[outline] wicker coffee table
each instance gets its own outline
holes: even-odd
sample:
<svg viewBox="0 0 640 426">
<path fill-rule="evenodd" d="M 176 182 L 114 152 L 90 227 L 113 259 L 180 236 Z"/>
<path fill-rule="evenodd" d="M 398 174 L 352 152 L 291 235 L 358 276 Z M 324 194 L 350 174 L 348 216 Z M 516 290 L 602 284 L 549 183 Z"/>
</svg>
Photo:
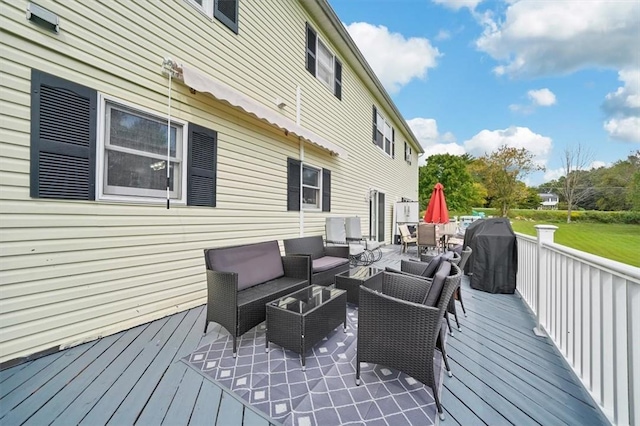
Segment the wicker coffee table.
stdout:
<svg viewBox="0 0 640 426">
<path fill-rule="evenodd" d="M 379 291 L 382 291 L 382 272 L 385 270 L 367 266 L 362 266 L 357 268 L 351 269 L 335 276 L 335 288 L 346 290 L 347 294 L 347 302 L 355 304 L 359 304 L 359 291 L 360 285 Z"/>
<path fill-rule="evenodd" d="M 301 355 L 302 370 L 305 370 L 305 353 L 314 346 L 341 323 L 346 333 L 346 291 L 322 286 L 313 285 L 266 304 L 266 351 L 268 351 L 270 342 L 295 352 Z"/>
</svg>

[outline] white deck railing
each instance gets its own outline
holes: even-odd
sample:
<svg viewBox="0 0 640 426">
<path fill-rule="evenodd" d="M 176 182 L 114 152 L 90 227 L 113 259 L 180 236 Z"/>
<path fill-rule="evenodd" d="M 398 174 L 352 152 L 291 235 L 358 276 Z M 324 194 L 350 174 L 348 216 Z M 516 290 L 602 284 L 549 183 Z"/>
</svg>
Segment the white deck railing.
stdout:
<svg viewBox="0 0 640 426">
<path fill-rule="evenodd" d="M 640 268 L 634 267 L 566 247 L 553 242 L 554 226 L 537 225 L 538 238 L 518 234 L 518 263 L 517 290 L 537 317 L 538 323 L 534 333 L 546 332 L 611 422 L 617 425 L 640 425 Z"/>
</svg>

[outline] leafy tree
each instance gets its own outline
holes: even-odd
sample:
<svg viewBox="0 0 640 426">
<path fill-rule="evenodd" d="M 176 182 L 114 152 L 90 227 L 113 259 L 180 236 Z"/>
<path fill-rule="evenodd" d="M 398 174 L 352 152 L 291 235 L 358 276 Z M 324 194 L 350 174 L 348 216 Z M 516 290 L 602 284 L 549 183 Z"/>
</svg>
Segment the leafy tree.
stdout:
<svg viewBox="0 0 640 426">
<path fill-rule="evenodd" d="M 533 154 L 524 148 L 516 148 L 502 145 L 498 150 L 490 154 L 486 154 L 480 159 L 485 163 L 484 168 L 481 168 L 480 173 L 488 192 L 488 196 L 493 200 L 491 202 L 494 207 L 499 208 L 503 217 L 507 217 L 510 209 L 526 197 L 527 193 L 522 190 L 522 185 L 518 183 L 523 177 L 534 171 L 543 169 L 534 163 L 533 158 Z"/>
<path fill-rule="evenodd" d="M 578 203 L 587 197 L 593 188 L 584 186 L 588 177 L 588 172 L 585 171 L 586 167 L 593 161 L 593 153 L 587 148 L 579 144 L 577 146 L 565 148 L 563 155 L 563 169 L 565 178 L 561 187 L 561 192 L 567 204 L 567 223 L 571 223 L 571 214 L 573 207 L 577 207 Z"/>
<path fill-rule="evenodd" d="M 631 209 L 635 211 L 640 211 L 640 149 L 628 157 L 628 160 L 632 166 L 633 170 L 633 174 L 628 185 L 627 198 L 627 202 Z"/>
<path fill-rule="evenodd" d="M 425 165 L 420 167 L 419 172 L 419 198 L 421 209 L 427 207 L 434 185 L 439 182 L 443 185 L 447 204 L 449 210 L 458 211 L 463 211 L 470 210 L 472 206 L 471 201 L 477 197 L 471 176 L 467 170 L 467 161 L 464 157 L 447 154 L 440 154 L 428 157 Z"/>
<path fill-rule="evenodd" d="M 541 205 L 542 199 L 538 194 L 538 189 L 524 186 L 523 191 L 525 192 L 525 196 L 518 205 L 519 208 L 528 209 L 536 209 Z M 521 182 L 522 186 L 525 184 Z"/>
</svg>

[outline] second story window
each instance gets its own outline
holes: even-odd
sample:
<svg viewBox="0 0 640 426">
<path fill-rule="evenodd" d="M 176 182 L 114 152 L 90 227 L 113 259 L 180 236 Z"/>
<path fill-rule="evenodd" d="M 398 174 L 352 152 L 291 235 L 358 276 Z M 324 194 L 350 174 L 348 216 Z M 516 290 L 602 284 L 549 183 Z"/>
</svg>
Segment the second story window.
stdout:
<svg viewBox="0 0 640 426">
<path fill-rule="evenodd" d="M 332 91 L 337 98 L 341 100 L 342 92 L 342 67 L 341 63 L 330 50 L 325 43 L 321 41 L 314 29 L 307 23 L 306 26 L 306 68 L 310 73 L 324 84 L 328 89 Z"/>
<path fill-rule="evenodd" d="M 381 149 L 387 154 L 393 158 L 395 157 L 395 131 L 388 121 L 382 116 L 375 106 L 373 108 L 373 143 Z"/>
<path fill-rule="evenodd" d="M 238 34 L 238 12 L 239 0 L 188 0 L 188 2 L 194 4 L 205 13 L 208 17 L 214 17 L 236 34 Z"/>
<path fill-rule="evenodd" d="M 412 162 L 412 150 L 410 146 L 406 141 L 404 144 L 404 150 L 405 160 L 410 166 Z"/>
</svg>

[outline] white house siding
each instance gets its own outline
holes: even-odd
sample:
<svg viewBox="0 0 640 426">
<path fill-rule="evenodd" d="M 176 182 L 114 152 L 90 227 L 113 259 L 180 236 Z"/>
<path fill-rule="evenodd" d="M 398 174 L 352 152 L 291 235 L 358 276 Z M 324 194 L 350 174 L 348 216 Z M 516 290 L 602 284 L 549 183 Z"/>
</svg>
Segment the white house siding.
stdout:
<svg viewBox="0 0 640 426">
<path fill-rule="evenodd" d="M 167 113 L 167 77 L 161 74 L 162 57 L 169 57 L 192 66 L 277 111 L 275 97 L 283 99 L 287 105 L 282 112 L 291 120 L 296 120 L 296 87 L 302 88 L 301 125 L 348 150 L 348 158 L 330 156 L 328 152 L 308 143 L 304 144 L 304 162 L 332 170 L 331 213 L 304 212 L 304 235 L 323 234 L 326 215 L 359 215 L 368 230 L 368 188 L 375 188 L 386 194 L 386 243 L 391 241 L 391 205 L 402 196 L 417 199 L 417 157 L 410 167 L 403 159 L 404 140 L 412 140 L 395 120 L 388 105 L 374 97 L 317 23 L 295 1 L 240 0 L 239 35 L 199 12 L 188 1 L 41 1 L 37 3 L 57 14 L 61 21 L 59 36 L 42 29 L 25 20 L 27 1 L 4 2 L 0 8 L 2 72 L 0 100 L 0 363 L 54 348 L 77 344 L 205 303 L 206 289 L 202 248 L 299 236 L 300 212 L 286 212 L 287 157 L 299 158 L 299 140 L 203 93 L 192 94 L 180 81 L 173 84 L 172 117 L 218 131 L 217 168 L 217 207 L 212 208 L 121 203 L 100 201 L 73 201 L 29 198 L 31 68 L 36 68 L 162 115 Z M 343 63 L 342 102 L 305 70 L 305 21 L 309 22 Z M 396 159 L 392 159 L 371 143 L 373 104 L 393 123 L 396 133 Z"/>
</svg>

